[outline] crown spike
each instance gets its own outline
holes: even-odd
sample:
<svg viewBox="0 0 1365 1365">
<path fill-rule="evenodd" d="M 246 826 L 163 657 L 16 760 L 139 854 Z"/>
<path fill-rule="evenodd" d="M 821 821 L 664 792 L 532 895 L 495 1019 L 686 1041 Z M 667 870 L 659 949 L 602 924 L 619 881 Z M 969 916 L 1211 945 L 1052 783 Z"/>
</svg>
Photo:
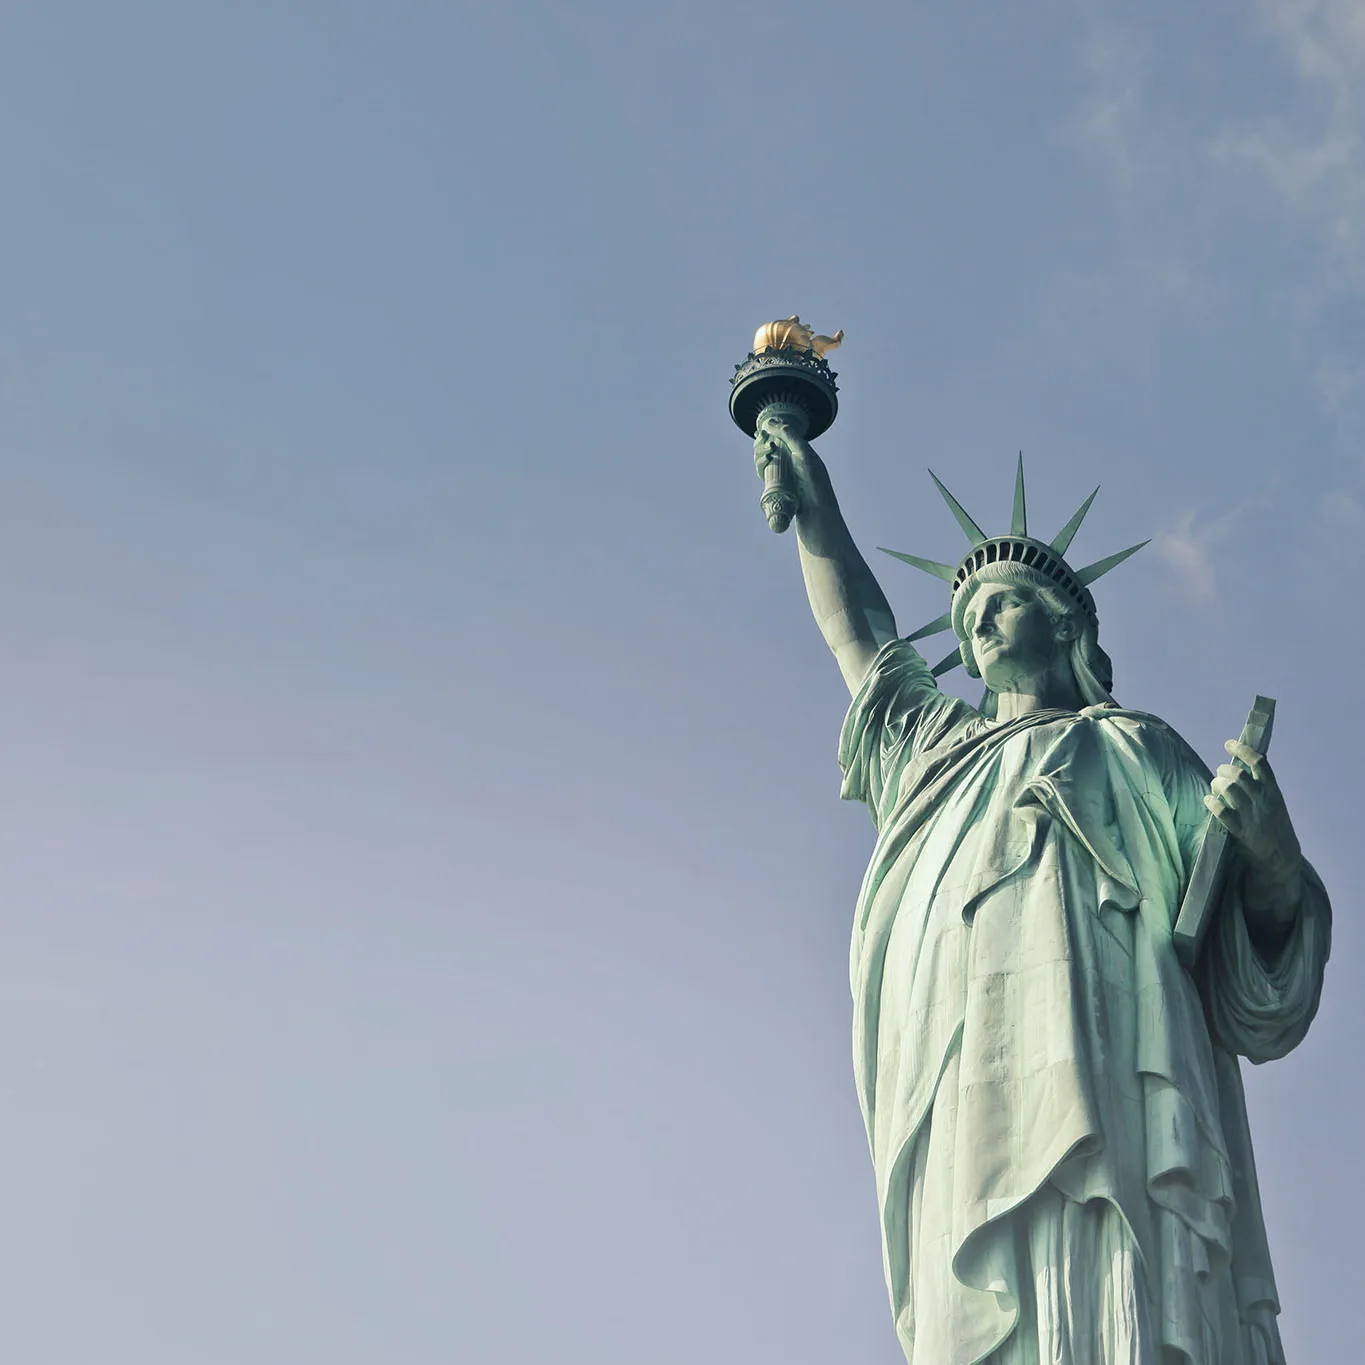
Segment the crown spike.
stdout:
<svg viewBox="0 0 1365 1365">
<path fill-rule="evenodd" d="M 974 546 L 981 544 L 987 539 L 985 534 L 933 472 L 929 470 L 931 477 L 970 542 Z"/>
<path fill-rule="evenodd" d="M 1064 555 L 1099 491 L 1098 485 L 1049 544 L 1059 554 Z"/>
<path fill-rule="evenodd" d="M 951 671 L 955 668 L 962 665 L 963 661 L 960 649 L 955 648 L 953 652 L 931 668 L 931 675 L 937 678 Z"/>
<path fill-rule="evenodd" d="M 1075 578 L 1082 586 L 1088 586 L 1149 543 L 1145 540 L 1076 571 Z"/>
<path fill-rule="evenodd" d="M 1011 524 L 1011 535 L 1027 536 L 1027 524 L 1023 460 L 1021 451 L 1018 460 Z"/>
<path fill-rule="evenodd" d="M 939 633 L 950 628 L 952 623 L 952 614 L 950 610 L 929 623 L 919 628 L 904 638 L 908 642 L 913 642 Z"/>
<path fill-rule="evenodd" d="M 880 551 L 898 559 L 918 569 L 951 583 L 955 574 L 955 567 L 940 562 L 888 549 L 884 547 L 877 547 Z"/>
</svg>

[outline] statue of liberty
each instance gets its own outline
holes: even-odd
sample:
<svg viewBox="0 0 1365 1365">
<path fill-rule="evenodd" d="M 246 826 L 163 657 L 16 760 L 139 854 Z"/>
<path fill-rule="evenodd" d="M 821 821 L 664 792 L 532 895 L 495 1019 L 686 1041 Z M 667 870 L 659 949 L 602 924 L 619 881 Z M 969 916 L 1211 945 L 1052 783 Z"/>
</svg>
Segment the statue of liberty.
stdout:
<svg viewBox="0 0 1365 1365">
<path fill-rule="evenodd" d="M 1283 1365 L 1275 1284 L 1263 1226 L 1238 1059 L 1278 1059 L 1300 1043 L 1316 1011 L 1330 944 L 1330 907 L 1319 878 L 1304 860 L 1275 777 L 1262 753 L 1235 740 L 1215 775 L 1164 721 L 1118 704 L 1089 585 L 1133 550 L 1076 570 L 1064 558 L 1093 495 L 1050 542 L 1029 536 L 1021 460 L 1009 533 L 988 536 L 939 483 L 970 547 L 959 565 L 897 555 L 948 583 L 948 611 L 927 627 L 901 639 L 885 596 L 850 535 L 805 423 L 778 405 L 757 420 L 755 450 L 761 476 L 780 463 L 794 503 L 799 554 L 810 605 L 853 697 L 839 742 L 844 798 L 865 802 L 876 827 L 876 844 L 857 900 L 850 956 L 856 1082 L 875 1169 L 886 1280 L 898 1337 L 909 1365 Z M 1227 829 L 1237 851 L 1197 962 L 1187 971 L 1174 950 L 1172 928 L 1209 815 Z M 935 677 L 959 662 L 986 686 L 978 708 L 940 691 Z M 931 670 L 914 641 L 951 628 L 958 648 Z"/>
</svg>

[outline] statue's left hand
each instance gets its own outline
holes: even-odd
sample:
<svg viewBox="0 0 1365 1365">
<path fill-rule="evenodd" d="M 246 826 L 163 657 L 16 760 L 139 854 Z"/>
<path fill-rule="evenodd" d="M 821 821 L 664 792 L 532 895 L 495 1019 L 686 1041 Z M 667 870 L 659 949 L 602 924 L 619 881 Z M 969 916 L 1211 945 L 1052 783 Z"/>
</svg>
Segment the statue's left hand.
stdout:
<svg viewBox="0 0 1365 1365">
<path fill-rule="evenodd" d="M 1282 794 L 1266 757 L 1241 741 L 1229 740 L 1224 747 L 1236 762 L 1219 766 L 1204 801 L 1211 814 L 1225 827 L 1241 849 L 1258 889 L 1293 904 L 1298 901 L 1302 862 L 1299 844 Z"/>
</svg>

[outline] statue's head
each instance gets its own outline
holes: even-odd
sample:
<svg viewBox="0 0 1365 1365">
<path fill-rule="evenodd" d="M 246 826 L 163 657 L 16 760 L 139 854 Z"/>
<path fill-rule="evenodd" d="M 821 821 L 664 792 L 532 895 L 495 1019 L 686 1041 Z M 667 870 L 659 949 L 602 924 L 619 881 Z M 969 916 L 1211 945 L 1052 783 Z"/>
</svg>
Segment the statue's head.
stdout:
<svg viewBox="0 0 1365 1365">
<path fill-rule="evenodd" d="M 1098 643 L 1098 618 L 1089 585 L 1142 546 L 1137 545 L 1076 571 L 1063 558 L 1094 497 L 1094 492 L 1051 542 L 1041 542 L 1027 535 L 1022 458 L 1019 463 L 1010 533 L 988 538 L 935 476 L 935 482 L 973 546 L 956 566 L 893 551 L 886 552 L 951 583 L 950 611 L 906 638 L 916 640 L 952 627 L 960 645 L 933 669 L 936 677 L 963 663 L 971 676 L 983 678 L 988 688 L 985 709 L 992 713 L 998 692 L 1018 690 L 1020 682 L 1053 671 L 1063 657 L 1069 665 L 1078 695 L 1089 705 L 1111 701 L 1112 664 Z"/>
<path fill-rule="evenodd" d="M 959 654 L 969 676 L 982 678 L 988 691 L 985 709 L 991 713 L 996 694 L 1021 690 L 1038 677 L 1055 673 L 1060 663 L 1068 672 L 1081 699 L 1090 705 L 1112 702 L 1112 663 L 1098 642 L 1098 622 L 1052 581 L 1021 564 L 1005 562 L 987 566 L 962 590 Z"/>
</svg>

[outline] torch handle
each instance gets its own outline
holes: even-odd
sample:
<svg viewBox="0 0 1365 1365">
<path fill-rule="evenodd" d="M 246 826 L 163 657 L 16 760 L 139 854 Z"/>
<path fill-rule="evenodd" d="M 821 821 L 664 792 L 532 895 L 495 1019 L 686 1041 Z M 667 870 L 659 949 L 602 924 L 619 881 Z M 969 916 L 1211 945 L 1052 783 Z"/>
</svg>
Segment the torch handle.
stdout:
<svg viewBox="0 0 1365 1365">
<path fill-rule="evenodd" d="M 764 473 L 764 491 L 761 498 L 761 505 L 771 530 L 776 533 L 785 532 L 800 508 L 788 451 L 772 448 Z M 798 436 L 803 438 L 808 427 L 808 416 L 802 407 L 788 400 L 779 400 L 765 406 L 759 414 L 758 427 L 768 416 L 783 416 Z"/>
<path fill-rule="evenodd" d="M 797 499 L 790 475 L 787 455 L 783 452 L 775 452 L 764 470 L 764 490 L 761 500 L 761 505 L 771 530 L 776 533 L 782 533 L 788 528 L 798 509 Z"/>
</svg>

